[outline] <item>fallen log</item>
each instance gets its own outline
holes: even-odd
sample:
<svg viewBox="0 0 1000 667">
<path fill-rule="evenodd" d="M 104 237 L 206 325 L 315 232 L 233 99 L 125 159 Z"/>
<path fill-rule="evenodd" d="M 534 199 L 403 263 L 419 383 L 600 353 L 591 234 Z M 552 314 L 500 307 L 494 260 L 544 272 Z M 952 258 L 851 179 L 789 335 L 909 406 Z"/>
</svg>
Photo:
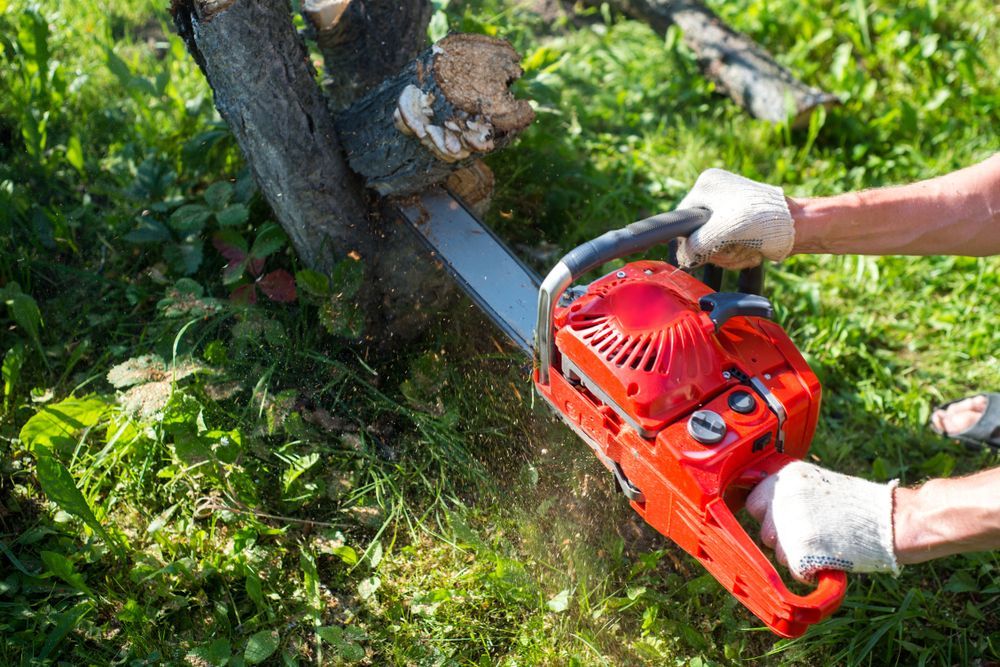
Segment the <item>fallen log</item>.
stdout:
<svg viewBox="0 0 1000 667">
<path fill-rule="evenodd" d="M 755 117 L 774 122 L 790 121 L 792 126 L 797 128 L 808 124 L 812 111 L 819 106 L 829 107 L 841 103 L 836 96 L 801 82 L 788 70 L 775 61 L 769 53 L 745 34 L 735 31 L 698 0 L 614 0 L 613 4 L 632 17 L 644 21 L 660 34 L 665 34 L 670 25 L 675 24 L 682 30 L 685 43 L 695 54 L 704 73 L 718 88 Z"/>
</svg>

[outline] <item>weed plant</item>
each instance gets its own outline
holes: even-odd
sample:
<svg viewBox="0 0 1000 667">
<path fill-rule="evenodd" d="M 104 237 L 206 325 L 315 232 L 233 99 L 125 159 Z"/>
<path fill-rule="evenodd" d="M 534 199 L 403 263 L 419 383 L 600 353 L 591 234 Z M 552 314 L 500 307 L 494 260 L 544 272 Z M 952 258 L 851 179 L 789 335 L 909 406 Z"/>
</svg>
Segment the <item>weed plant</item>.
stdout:
<svg viewBox="0 0 1000 667">
<path fill-rule="evenodd" d="M 522 363 L 467 303 L 447 314 L 417 343 L 389 359 L 374 352 L 352 303 L 361 274 L 349 258 L 329 277 L 302 269 L 262 201 L 194 63 L 170 29 L 164 3 L 0 0 L 0 340 L 3 384 L 0 433 L 0 664 L 402 664 L 439 665 L 992 664 L 1000 660 L 1000 560 L 990 552 L 907 568 L 900 577 L 854 575 L 842 610 L 795 641 L 775 639 L 691 559 L 637 521 L 589 451 L 533 401 Z M 837 94 L 844 104 L 815 114 L 804 131 L 752 120 L 704 79 L 676 29 L 662 37 L 610 10 L 480 1 L 435 3 L 432 36 L 454 29 L 505 36 L 525 55 L 520 93 L 535 102 L 538 119 L 517 144 L 490 160 L 499 184 L 490 222 L 538 264 L 606 229 L 676 205 L 702 169 L 718 165 L 808 196 L 913 181 L 971 164 L 1000 149 L 1000 13 L 990 0 L 914 3 L 765 0 L 709 3 L 727 20 L 762 43 L 805 80 Z M 925 428 L 932 404 L 998 385 L 1000 259 L 800 256 L 768 270 L 768 287 L 778 317 L 824 382 L 824 407 L 811 457 L 839 471 L 909 484 L 997 465 L 997 456 L 934 437 Z"/>
</svg>

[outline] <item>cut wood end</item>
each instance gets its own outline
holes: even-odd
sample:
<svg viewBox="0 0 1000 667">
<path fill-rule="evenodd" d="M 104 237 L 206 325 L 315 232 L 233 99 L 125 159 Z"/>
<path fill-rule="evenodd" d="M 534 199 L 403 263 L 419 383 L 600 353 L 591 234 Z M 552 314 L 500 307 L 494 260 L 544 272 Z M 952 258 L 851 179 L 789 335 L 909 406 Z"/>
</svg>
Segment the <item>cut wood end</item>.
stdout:
<svg viewBox="0 0 1000 667">
<path fill-rule="evenodd" d="M 495 190 L 495 178 L 491 169 L 481 160 L 476 159 L 467 166 L 452 172 L 446 180 L 446 187 L 470 206 L 477 215 L 482 216 L 487 211 Z"/>
<path fill-rule="evenodd" d="M 791 121 L 791 127 L 794 129 L 802 129 L 808 127 L 813 110 L 821 106 L 828 110 L 841 105 L 842 101 L 836 95 L 816 90 L 815 94 L 804 99 L 800 103 L 795 116 Z"/>
<path fill-rule="evenodd" d="M 305 0 L 302 7 L 302 13 L 312 24 L 315 29 L 320 32 L 329 30 L 335 26 L 353 0 Z"/>
<path fill-rule="evenodd" d="M 454 34 L 444 38 L 435 45 L 434 75 L 437 83 L 447 99 L 453 106 L 473 116 L 481 116 L 491 123 L 496 133 L 503 134 L 520 131 L 534 120 L 534 112 L 528 101 L 515 99 L 509 86 L 523 74 L 518 53 L 507 41 L 479 34 Z"/>
</svg>

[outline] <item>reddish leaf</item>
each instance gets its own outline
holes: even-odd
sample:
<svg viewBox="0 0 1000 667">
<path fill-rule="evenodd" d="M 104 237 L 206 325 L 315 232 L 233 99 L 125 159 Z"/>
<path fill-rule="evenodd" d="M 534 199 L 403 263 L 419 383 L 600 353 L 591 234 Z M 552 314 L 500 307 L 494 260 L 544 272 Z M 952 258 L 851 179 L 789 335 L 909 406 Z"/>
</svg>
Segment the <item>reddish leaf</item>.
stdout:
<svg viewBox="0 0 1000 667">
<path fill-rule="evenodd" d="M 271 300 L 284 303 L 295 301 L 297 297 L 293 276 L 287 271 L 283 269 L 278 269 L 269 273 L 258 279 L 257 284 L 260 288 Z"/>
<path fill-rule="evenodd" d="M 213 235 L 212 240 L 213 245 L 223 257 L 227 259 L 231 265 L 241 262 L 247 257 L 247 249 L 246 242 L 241 236 L 230 230 L 223 230 Z"/>
<path fill-rule="evenodd" d="M 242 277 L 244 272 L 247 267 L 247 260 L 241 260 L 239 261 L 231 261 L 223 268 L 223 282 L 226 286 L 236 282 Z"/>
<path fill-rule="evenodd" d="M 247 267 L 251 275 L 257 278 L 262 274 L 266 260 L 262 258 L 251 257 L 248 262 Z"/>
<path fill-rule="evenodd" d="M 235 303 L 245 305 L 255 304 L 257 299 L 256 289 L 254 283 L 239 285 L 230 295 L 230 300 Z"/>
</svg>

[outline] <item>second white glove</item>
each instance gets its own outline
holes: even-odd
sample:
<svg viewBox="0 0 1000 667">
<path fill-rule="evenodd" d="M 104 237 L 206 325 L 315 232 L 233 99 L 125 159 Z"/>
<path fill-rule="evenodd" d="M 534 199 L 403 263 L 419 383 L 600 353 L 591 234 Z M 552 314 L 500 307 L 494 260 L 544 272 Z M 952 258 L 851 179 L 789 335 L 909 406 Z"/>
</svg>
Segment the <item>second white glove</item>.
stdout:
<svg viewBox="0 0 1000 667">
<path fill-rule="evenodd" d="M 692 189 L 680 203 L 678 208 L 703 207 L 713 211 L 709 221 L 689 237 L 679 242 L 677 256 L 681 267 L 689 268 L 709 261 L 723 268 L 740 269 L 757 265 L 765 258 L 780 262 L 791 253 L 794 241 L 794 224 L 782 188 L 757 182 L 721 169 L 704 170 Z"/>
<path fill-rule="evenodd" d="M 835 569 L 853 572 L 899 572 L 894 550 L 893 515 L 893 491 L 898 481 L 881 484 L 837 473 L 803 462 L 793 462 L 761 482 L 747 498 L 746 506 L 749 513 L 761 523 L 761 540 L 774 549 L 778 560 L 786 564 L 795 578 L 801 581 L 810 581 L 820 569 Z"/>
</svg>

